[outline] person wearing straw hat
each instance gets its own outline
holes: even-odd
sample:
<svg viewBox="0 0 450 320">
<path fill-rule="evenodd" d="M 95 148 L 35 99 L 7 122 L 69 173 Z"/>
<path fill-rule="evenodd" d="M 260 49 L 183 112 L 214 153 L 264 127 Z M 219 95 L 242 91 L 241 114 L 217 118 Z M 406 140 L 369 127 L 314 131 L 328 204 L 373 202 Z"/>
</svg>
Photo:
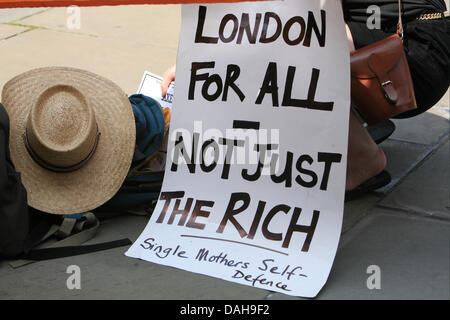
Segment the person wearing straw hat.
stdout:
<svg viewBox="0 0 450 320">
<path fill-rule="evenodd" d="M 91 211 L 98 208 L 113 211 L 152 201 L 159 194 L 158 187 L 162 182 L 161 164 L 155 167 L 153 163 L 159 153 L 168 129 L 168 120 L 158 102 L 144 95 L 133 95 L 129 97 L 116 85 L 103 77 L 84 70 L 64 67 L 47 67 L 32 70 L 16 76 L 4 85 L 0 107 L 2 143 L 6 150 L 0 163 L 7 166 L 0 176 L 0 219 L 2 230 L 9 230 L 10 235 L 4 234 L 0 241 L 0 255 L 13 256 L 22 252 L 27 252 L 52 230 L 66 238 L 58 243 L 80 244 L 93 237 L 100 222 Z M 137 179 L 141 185 L 151 180 L 152 190 L 137 190 L 138 194 L 130 196 L 130 192 L 119 192 L 128 179 L 132 183 Z M 80 254 L 126 244 L 123 240 L 79 249 Z M 55 220 L 50 216 L 63 218 L 62 223 L 49 227 Z M 63 253 L 54 251 L 53 256 L 72 255 L 72 251 Z M 42 254 L 35 252 L 38 259 L 43 259 Z M 24 265 L 22 261 L 18 261 L 18 266 Z M 30 207 L 27 214 L 26 204 Z M 16 205 L 11 212 L 11 205 Z M 76 233 L 70 237 L 74 229 Z"/>
<path fill-rule="evenodd" d="M 86 212 L 98 207 L 114 196 L 121 186 L 129 171 L 135 149 L 136 129 L 132 107 L 126 94 L 114 83 L 102 77 L 87 71 L 72 68 L 58 67 L 47 67 L 31 70 L 15 77 L 4 85 L 2 93 L 2 102 L 10 117 L 10 144 L 11 158 L 27 191 L 28 203 L 31 207 L 52 214 L 70 214 Z"/>
</svg>

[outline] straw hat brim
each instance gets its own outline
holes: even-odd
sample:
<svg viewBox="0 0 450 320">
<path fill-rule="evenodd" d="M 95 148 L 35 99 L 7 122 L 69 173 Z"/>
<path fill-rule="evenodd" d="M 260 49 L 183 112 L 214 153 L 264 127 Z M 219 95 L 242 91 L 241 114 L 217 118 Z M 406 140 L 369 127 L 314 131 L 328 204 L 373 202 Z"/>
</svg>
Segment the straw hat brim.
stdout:
<svg viewBox="0 0 450 320">
<path fill-rule="evenodd" d="M 80 213 L 92 210 L 102 205 L 116 194 L 123 182 L 130 168 L 135 146 L 135 124 L 133 112 L 127 95 L 114 83 L 102 77 L 87 71 L 72 68 L 60 67 L 46 67 L 32 70 L 15 77 L 5 84 L 2 94 L 2 102 L 7 111 L 10 118 L 10 145 L 11 157 L 16 169 L 21 175 L 22 181 L 27 191 L 28 202 L 30 206 L 42 211 L 54 214 L 69 214 Z M 23 138 L 28 115 L 38 96 L 46 89 L 55 85 L 67 85 L 75 87 L 86 96 L 94 110 L 98 128 L 101 133 L 99 142 L 94 154 L 84 166 L 72 172 L 64 173 L 56 173 L 43 168 L 32 159 L 25 146 Z"/>
</svg>

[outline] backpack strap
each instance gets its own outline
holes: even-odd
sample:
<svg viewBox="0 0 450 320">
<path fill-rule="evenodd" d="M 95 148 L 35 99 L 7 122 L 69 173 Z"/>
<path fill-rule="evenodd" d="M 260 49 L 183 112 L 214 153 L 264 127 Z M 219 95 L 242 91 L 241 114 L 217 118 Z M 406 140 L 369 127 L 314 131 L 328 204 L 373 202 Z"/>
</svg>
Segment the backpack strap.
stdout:
<svg viewBox="0 0 450 320">
<path fill-rule="evenodd" d="M 403 30 L 402 12 L 402 4 L 401 0 L 398 0 L 398 19 L 397 30 L 397 34 L 402 38 L 403 38 L 404 28 Z"/>
<path fill-rule="evenodd" d="M 128 239 L 122 239 L 113 241 L 90 245 L 76 246 L 69 246 L 46 248 L 38 249 L 30 251 L 25 258 L 28 260 L 20 260 L 14 265 L 11 265 L 15 268 L 37 261 L 40 261 L 73 256 L 95 252 L 114 248 L 118 247 L 131 245 L 133 243 Z M 24 263 L 18 263 L 21 261 Z"/>
<path fill-rule="evenodd" d="M 94 252 L 132 244 L 129 239 L 125 239 L 97 244 L 81 246 L 81 244 L 93 238 L 95 235 L 101 223 L 93 213 L 87 212 L 80 217 L 72 216 L 66 216 L 60 225 L 53 224 L 48 231 L 37 243 L 43 242 L 51 236 L 55 236 L 63 239 L 45 248 L 35 249 L 31 249 L 23 255 L 18 260 L 10 262 L 11 267 L 16 268 L 38 261 L 65 257 Z"/>
</svg>

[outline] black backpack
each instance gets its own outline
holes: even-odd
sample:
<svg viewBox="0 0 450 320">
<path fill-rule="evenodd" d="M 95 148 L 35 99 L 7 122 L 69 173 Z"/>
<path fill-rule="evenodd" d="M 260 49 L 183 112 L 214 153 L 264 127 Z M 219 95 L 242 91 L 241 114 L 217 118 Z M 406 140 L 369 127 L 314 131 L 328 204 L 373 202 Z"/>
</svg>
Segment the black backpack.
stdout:
<svg viewBox="0 0 450 320">
<path fill-rule="evenodd" d="M 26 191 L 21 182 L 20 174 L 16 171 L 10 158 L 9 147 L 9 116 L 4 108 L 0 103 L 0 257 L 14 256 L 25 251 L 26 246 L 30 229 L 31 219 L 27 204 L 27 196 Z"/>
</svg>

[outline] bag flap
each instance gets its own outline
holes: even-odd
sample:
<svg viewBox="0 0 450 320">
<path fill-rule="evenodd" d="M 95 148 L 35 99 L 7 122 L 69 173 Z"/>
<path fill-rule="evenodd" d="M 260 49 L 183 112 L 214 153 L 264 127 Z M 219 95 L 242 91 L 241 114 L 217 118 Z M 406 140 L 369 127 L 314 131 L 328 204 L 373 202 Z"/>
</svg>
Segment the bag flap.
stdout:
<svg viewBox="0 0 450 320">
<path fill-rule="evenodd" d="M 375 53 L 382 57 L 382 60 L 385 65 L 385 69 L 388 73 L 396 66 L 401 59 L 404 52 L 403 44 L 401 38 L 396 34 L 395 34 L 387 38 L 355 51 L 351 53 L 351 74 L 352 78 L 367 79 L 375 78 L 376 76 L 369 66 L 368 62 L 371 55 Z"/>
</svg>

